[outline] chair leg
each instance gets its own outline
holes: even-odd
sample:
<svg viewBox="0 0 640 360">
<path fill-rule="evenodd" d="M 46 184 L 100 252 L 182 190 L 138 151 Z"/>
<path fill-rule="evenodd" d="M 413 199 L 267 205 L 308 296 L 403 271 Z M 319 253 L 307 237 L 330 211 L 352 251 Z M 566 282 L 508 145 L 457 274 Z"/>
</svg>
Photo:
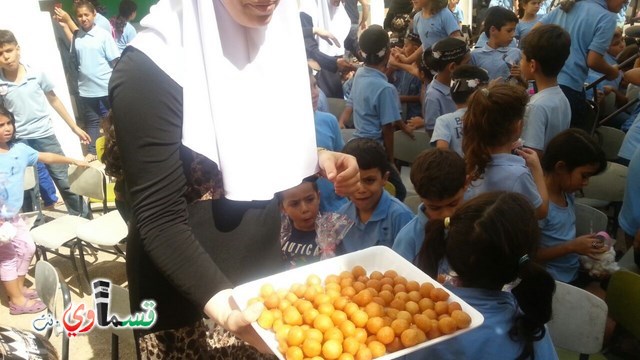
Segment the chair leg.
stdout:
<svg viewBox="0 0 640 360">
<path fill-rule="evenodd" d="M 90 280 L 84 256 L 84 249 L 82 245 L 80 240 L 75 240 L 77 241 L 76 246 L 78 250 L 80 258 L 80 264 L 82 268 L 83 276 L 81 280 L 78 272 L 79 280 L 81 286 L 84 290 L 83 291 L 87 294 L 91 294 Z"/>
<path fill-rule="evenodd" d="M 111 359 L 114 360 L 118 360 L 119 358 L 119 337 L 115 334 L 111 333 Z"/>
<path fill-rule="evenodd" d="M 61 360 L 68 360 L 69 358 L 69 339 L 66 333 L 63 332 L 62 339 L 62 351 Z"/>
<path fill-rule="evenodd" d="M 79 271 L 78 266 L 76 262 L 75 255 L 75 251 L 77 247 L 77 243 L 75 243 L 70 246 L 70 259 L 74 270 L 78 280 L 79 291 L 78 291 L 80 296 L 83 297 L 85 293 L 84 288 L 84 283 Z"/>
</svg>

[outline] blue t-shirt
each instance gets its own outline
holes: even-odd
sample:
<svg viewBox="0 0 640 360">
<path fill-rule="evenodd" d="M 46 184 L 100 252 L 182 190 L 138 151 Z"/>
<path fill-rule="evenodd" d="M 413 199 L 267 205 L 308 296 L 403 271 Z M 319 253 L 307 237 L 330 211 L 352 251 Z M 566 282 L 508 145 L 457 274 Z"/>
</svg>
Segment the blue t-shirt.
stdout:
<svg viewBox="0 0 640 360">
<path fill-rule="evenodd" d="M 510 65 L 519 65 L 521 57 L 521 52 L 519 49 L 512 47 L 503 47 L 495 49 L 491 47 L 487 43 L 481 48 L 476 48 L 471 53 L 471 59 L 470 63 L 485 69 L 488 73 L 490 80 L 496 79 L 501 76 L 504 81 L 510 76 Z"/>
<path fill-rule="evenodd" d="M 546 15 L 549 9 L 549 7 L 551 4 L 552 0 L 543 0 L 545 1 L 541 1 L 539 10 L 537 14 L 540 15 Z"/>
<path fill-rule="evenodd" d="M 451 291 L 481 313 L 485 321 L 476 329 L 410 354 L 405 357 L 409 360 L 436 359 L 441 360 L 476 359 L 474 360 L 515 359 L 523 351 L 524 343 L 512 341 L 509 333 L 514 324 L 515 318 L 521 314 L 517 301 L 513 294 L 509 292 L 471 288 L 449 287 Z M 548 331 L 546 331 L 544 336 L 541 340 L 534 342 L 534 353 L 535 359 L 553 360 L 558 358 Z"/>
<path fill-rule="evenodd" d="M 422 83 L 420 79 L 404 70 L 398 69 L 393 73 L 394 85 L 398 91 L 399 95 L 404 96 L 419 96 Z M 407 113 L 403 116 L 405 120 L 417 116 L 421 116 L 422 111 L 420 102 L 407 103 Z"/>
<path fill-rule="evenodd" d="M 392 248 L 393 250 L 407 260 L 413 263 L 423 245 L 425 237 L 425 227 L 428 221 L 428 219 L 425 214 L 425 208 L 424 204 L 420 204 L 419 207 L 418 212 L 409 223 L 406 224 L 398 233 L 394 241 Z"/>
<path fill-rule="evenodd" d="M 597 89 L 602 90 L 604 86 L 610 86 L 615 89 L 619 89 L 622 78 L 622 73 L 617 78 L 613 80 L 609 80 L 605 79 L 596 86 Z M 600 78 L 605 74 L 603 74 L 591 69 L 589 69 L 587 78 L 586 83 L 592 83 Z M 604 56 L 605 61 L 610 65 L 618 65 L 617 60 L 613 56 L 608 53 L 605 53 Z"/>
<path fill-rule="evenodd" d="M 4 77 L 4 73 L 0 70 L 0 97 L 4 102 L 4 106 L 13 113 L 16 121 L 16 139 L 36 139 L 54 135 L 54 131 L 50 116 L 48 102 L 44 93 L 54 90 L 54 84 L 47 78 L 45 74 L 23 64 L 25 68 L 26 73 L 23 79 L 20 83 L 14 83 L 8 80 Z"/>
<path fill-rule="evenodd" d="M 629 164 L 628 169 L 627 182 L 621 211 L 620 211 L 618 219 L 620 226 L 626 234 L 634 236 L 639 229 L 640 231 L 640 148 L 635 151 L 635 152 Z"/>
<path fill-rule="evenodd" d="M 516 26 L 515 33 L 515 38 L 519 40 L 520 41 L 526 36 L 533 27 L 542 17 L 543 16 L 537 15 L 535 19 L 531 21 L 526 22 L 522 20 L 520 20 Z"/>
<path fill-rule="evenodd" d="M 7 153 L 0 153 L 0 180 L 3 184 L 5 189 L 0 194 L 0 201 L 4 202 L 4 207 L 0 211 L 0 216 L 4 218 L 10 218 L 19 213 L 23 203 L 23 195 L 24 175 L 26 167 L 36 165 L 38 158 L 38 152 L 25 144 L 19 143 L 14 143 Z"/>
<path fill-rule="evenodd" d="M 566 13 L 559 7 L 554 9 L 540 21 L 544 24 L 555 24 L 560 26 L 570 34 L 571 38 L 570 54 L 558 77 L 558 83 L 579 92 L 583 91 L 584 83 L 587 78 L 588 70 L 586 59 L 589 51 L 593 51 L 604 56 L 609 47 L 616 25 L 616 15 L 608 10 L 605 0 L 584 0 L 576 2 L 570 12 Z"/>
<path fill-rule="evenodd" d="M 112 29 L 110 21 L 104 16 L 96 11 L 96 15 L 94 20 L 95 26 L 99 27 L 107 32 L 107 33 L 112 34 Z"/>
<path fill-rule="evenodd" d="M 640 115 L 638 115 L 629 129 L 626 134 L 620 149 L 618 153 L 618 156 L 628 160 L 630 160 L 640 146 Z"/>
<path fill-rule="evenodd" d="M 118 58 L 120 54 L 111 34 L 98 26 L 94 26 L 88 33 L 80 29 L 76 40 L 76 49 L 79 65 L 79 75 L 78 82 L 79 92 L 81 97 L 102 97 L 108 95 L 108 85 L 112 70 L 110 62 Z"/>
<path fill-rule="evenodd" d="M 367 138 L 376 140 L 382 143 L 382 127 L 401 119 L 401 116 L 398 92 L 394 86 L 388 82 L 386 75 L 378 70 L 366 66 L 357 70 L 354 79 L 353 85 L 350 96 L 347 101 L 347 106 L 353 107 L 353 115 L 355 130 L 353 138 Z"/>
<path fill-rule="evenodd" d="M 384 190 L 378 204 L 371 217 L 367 223 L 362 223 L 357 214 L 357 209 L 353 203 L 349 202 L 340 209 L 338 213 L 344 214 L 354 221 L 354 224 L 348 232 L 339 247 L 339 253 L 344 254 L 368 248 L 372 246 L 383 245 L 391 248 L 398 233 L 414 216 L 410 209 L 403 203 Z"/>
<path fill-rule="evenodd" d="M 445 114 L 455 112 L 457 108 L 454 101 L 452 100 L 450 92 L 450 87 L 448 84 L 444 84 L 434 78 L 432 82 L 428 86 L 425 96 L 424 110 L 424 114 L 423 118 L 425 122 L 425 129 L 430 131 L 434 129 L 437 118 Z"/>
<path fill-rule="evenodd" d="M 525 146 L 539 150 L 544 150 L 551 139 L 561 132 L 569 128 L 570 124 L 571 114 L 570 104 L 559 86 L 555 86 L 543 90 L 535 94 L 531 97 L 526 109 L 524 119 L 524 126 L 522 134 L 522 138 Z"/>
<path fill-rule="evenodd" d="M 568 204 L 566 207 L 560 206 L 549 200 L 549 210 L 546 218 L 539 221 L 539 226 L 541 230 L 541 239 L 540 244 L 541 248 L 547 248 L 562 245 L 576 238 L 576 226 L 575 203 L 573 195 L 565 195 Z M 571 253 L 560 257 L 552 259 L 546 262 L 546 269 L 552 277 L 556 280 L 568 283 L 575 279 L 580 265 L 579 260 L 579 254 L 575 253 Z"/>
<path fill-rule="evenodd" d="M 317 146 L 333 151 L 340 152 L 344 146 L 344 142 L 339 128 L 338 121 L 334 115 L 326 112 L 316 111 L 314 115 L 316 135 L 316 142 Z M 333 183 L 325 178 L 319 178 L 316 183 L 320 192 L 320 212 L 335 212 L 342 206 L 347 203 L 347 199 L 336 194 Z"/>
<path fill-rule="evenodd" d="M 413 21 L 413 32 L 419 35 L 422 43 L 423 50 L 431 48 L 436 42 L 449 36 L 456 31 L 460 31 L 460 27 L 458 22 L 452 13 L 448 8 L 445 8 L 436 14 L 428 18 L 422 17 L 422 11 L 418 11 L 414 16 Z"/>
<path fill-rule="evenodd" d="M 455 5 L 457 6 L 452 10 L 450 9 L 452 13 L 458 22 L 461 23 L 464 21 L 464 14 L 462 10 L 459 6 Z"/>
<path fill-rule="evenodd" d="M 514 7 L 513 2 L 512 0 L 491 0 L 489 4 L 489 7 L 499 6 L 507 9 L 513 11 Z"/>
<path fill-rule="evenodd" d="M 319 94 L 317 109 L 317 111 L 328 112 L 330 112 L 329 109 L 327 96 L 324 93 L 320 88 L 318 88 Z"/>
<path fill-rule="evenodd" d="M 482 48 L 487 44 L 488 40 L 488 38 L 484 31 L 482 32 L 479 37 L 474 46 L 474 49 L 478 48 Z M 512 47 L 517 48 L 518 44 L 516 38 L 514 37 L 508 47 Z"/>
<path fill-rule="evenodd" d="M 443 115 L 437 118 L 435 125 L 434 131 L 431 137 L 431 142 L 434 147 L 439 139 L 445 141 L 449 144 L 450 149 L 456 151 L 461 157 L 465 157 L 462 150 L 462 138 L 463 134 L 462 127 L 462 116 L 466 113 L 467 107 L 456 110 L 455 112 Z"/>
<path fill-rule="evenodd" d="M 482 178 L 473 182 L 468 191 L 470 195 L 465 199 L 470 199 L 480 194 L 493 191 L 509 191 L 518 193 L 526 197 L 531 203 L 534 208 L 538 208 L 542 203 L 542 199 L 538 191 L 530 171 L 526 165 L 525 160 L 518 156 L 510 154 L 492 154 L 492 160 L 487 166 L 484 174 Z"/>
<path fill-rule="evenodd" d="M 116 44 L 120 53 L 122 53 L 122 52 L 127 45 L 134 39 L 137 34 L 136 30 L 135 29 L 131 24 L 127 22 L 120 37 L 119 36 L 116 40 Z"/>
</svg>

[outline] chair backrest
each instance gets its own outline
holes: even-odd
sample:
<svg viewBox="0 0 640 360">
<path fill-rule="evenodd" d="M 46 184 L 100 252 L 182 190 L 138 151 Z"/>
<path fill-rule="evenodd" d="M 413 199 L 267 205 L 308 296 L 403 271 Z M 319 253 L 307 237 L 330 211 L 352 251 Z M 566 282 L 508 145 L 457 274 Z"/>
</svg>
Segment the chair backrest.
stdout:
<svg viewBox="0 0 640 360">
<path fill-rule="evenodd" d="M 99 168 L 102 164 L 96 163 L 86 168 L 82 168 L 74 166 L 69 166 L 69 176 L 70 190 L 74 193 L 81 196 L 103 200 L 103 206 L 105 213 L 107 210 L 106 196 L 107 192 L 107 177 L 103 169 Z"/>
<path fill-rule="evenodd" d="M 621 270 L 614 273 L 611 277 L 607 289 L 606 302 L 609 307 L 609 315 L 616 323 L 632 333 L 635 338 L 640 339 L 640 274 L 624 270 Z"/>
<path fill-rule="evenodd" d="M 38 176 L 37 178 L 36 168 L 33 166 L 29 166 L 25 168 L 23 190 L 26 191 L 33 189 L 38 185 Z"/>
<path fill-rule="evenodd" d="M 344 142 L 345 144 L 354 137 L 353 136 L 355 129 L 343 128 L 344 129 L 340 129 L 341 134 Z"/>
<path fill-rule="evenodd" d="M 60 282 L 57 270 L 48 261 L 41 260 L 36 263 L 35 276 L 35 284 L 38 295 L 52 314 L 56 315 L 56 304 L 57 294 L 60 286 Z"/>
<path fill-rule="evenodd" d="M 327 102 L 329 110 L 329 112 L 339 119 L 344 110 L 347 102 L 343 99 L 337 98 L 327 98 Z M 348 119 L 346 120 L 345 125 L 349 127 L 353 127 L 353 115 Z"/>
<path fill-rule="evenodd" d="M 624 132 L 618 129 L 612 127 L 606 126 L 601 126 L 596 129 L 594 134 L 598 142 L 605 153 L 607 160 L 612 161 L 616 160 L 618 157 L 618 153 L 622 144 L 624 140 L 625 134 Z"/>
<path fill-rule="evenodd" d="M 412 195 L 411 196 L 407 196 L 404 201 L 404 203 L 414 212 L 412 213 L 417 213 L 419 208 L 420 204 L 422 204 L 422 201 L 419 195 Z"/>
<path fill-rule="evenodd" d="M 586 108 L 585 118 L 581 119 L 580 123 L 576 124 L 572 124 L 572 127 L 576 127 L 580 128 L 584 130 L 590 134 L 593 134 L 599 117 L 599 110 L 598 106 L 594 102 L 590 100 L 586 100 L 587 105 Z"/>
<path fill-rule="evenodd" d="M 600 231 L 607 231 L 608 217 L 603 212 L 585 204 L 575 203 L 576 227 L 576 236 L 596 233 Z"/>
<path fill-rule="evenodd" d="M 583 354 L 593 354 L 599 352 L 602 348 L 607 317 L 607 304 L 600 298 L 586 291 L 568 284 L 556 281 L 556 290 L 553 297 L 552 309 L 553 319 L 547 324 L 551 338 L 555 346 Z"/>
<path fill-rule="evenodd" d="M 21 216 L 29 228 L 44 223 L 44 217 L 40 203 L 40 197 L 38 177 L 37 172 L 37 168 L 33 166 L 30 166 L 25 169 L 24 177 L 23 190 L 27 192 L 31 199 L 31 204 L 33 205 L 34 211 L 26 212 L 21 213 Z"/>
<path fill-rule="evenodd" d="M 614 112 L 617 108 L 615 102 L 616 98 L 616 94 L 612 92 L 599 99 L 601 100 L 600 107 L 599 116 L 600 120 L 608 116 Z"/>
<path fill-rule="evenodd" d="M 110 300 L 110 310 L 109 310 L 111 314 L 117 314 L 121 318 L 125 318 L 126 316 L 130 316 L 131 312 L 129 298 L 129 293 L 127 289 L 121 286 L 111 283 Z M 117 328 L 109 327 L 110 331 L 115 334 L 119 336 L 125 335 L 129 335 L 133 336 L 133 332 L 131 328 Z"/>
<path fill-rule="evenodd" d="M 430 135 L 423 131 L 414 131 L 413 134 L 416 139 L 411 139 L 407 134 L 400 130 L 399 130 L 394 133 L 394 158 L 397 160 L 404 161 L 411 164 L 421 152 L 431 147 L 430 140 Z"/>
<path fill-rule="evenodd" d="M 623 201 L 624 194 L 628 170 L 625 166 L 612 162 L 608 162 L 607 169 L 601 174 L 591 177 L 587 186 L 583 188 L 584 197 L 588 198 L 614 202 L 619 202 Z"/>
</svg>

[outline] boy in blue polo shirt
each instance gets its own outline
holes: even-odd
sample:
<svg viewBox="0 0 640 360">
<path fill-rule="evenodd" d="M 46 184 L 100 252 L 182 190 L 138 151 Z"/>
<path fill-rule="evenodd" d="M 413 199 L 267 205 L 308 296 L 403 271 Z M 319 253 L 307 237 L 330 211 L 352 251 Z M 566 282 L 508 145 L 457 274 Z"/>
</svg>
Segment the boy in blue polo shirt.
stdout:
<svg viewBox="0 0 640 360">
<path fill-rule="evenodd" d="M 355 156 L 360 170 L 360 188 L 350 196 L 350 202 L 343 206 L 338 212 L 347 216 L 354 221 L 353 227 L 349 230 L 339 247 L 339 253 L 345 254 L 377 245 L 392 247 L 397 234 L 412 218 L 413 214 L 407 206 L 384 190 L 384 186 L 389 176 L 390 165 L 384 150 L 378 142 L 370 139 L 357 138 L 350 141 L 345 145 L 343 152 Z"/>
<path fill-rule="evenodd" d="M 20 48 L 14 35 L 9 30 L 0 30 L 0 95 L 6 108 L 13 113 L 16 119 L 16 139 L 41 152 L 49 152 L 61 155 L 65 155 L 55 135 L 48 109 L 47 104 L 51 105 L 83 143 L 88 143 L 91 139 L 84 131 L 77 126 L 54 91 L 54 85 L 44 74 L 20 63 Z M 63 164 L 48 164 L 47 168 L 53 180 L 64 200 L 69 214 L 90 217 L 88 206 L 81 204 L 80 197 L 70 191 L 67 170 L 68 166 Z"/>
<path fill-rule="evenodd" d="M 500 77 L 505 80 L 510 76 L 519 76 L 520 51 L 516 48 L 509 46 L 513 40 L 516 26 L 519 20 L 513 12 L 504 8 L 496 6 L 489 9 L 484 22 L 484 32 L 488 38 L 487 43 L 481 48 L 474 49 L 471 53 L 471 64 L 476 65 L 486 70 L 489 74 L 489 78 L 492 80 Z"/>
<path fill-rule="evenodd" d="M 465 191 L 468 185 L 466 174 L 465 163 L 461 156 L 449 149 L 429 149 L 421 153 L 412 165 L 410 179 L 422 201 L 417 214 L 408 224 L 401 229 L 395 239 L 392 249 L 409 261 L 414 262 L 423 245 L 425 234 L 425 226 L 430 219 L 443 219 L 452 215 L 455 210 L 463 203 Z"/>
<path fill-rule="evenodd" d="M 618 217 L 619 223 L 625 234 L 626 245 L 629 249 L 633 245 L 634 257 L 634 262 L 640 267 L 640 182 L 636 180 L 640 178 L 640 148 L 637 148 L 629 164 L 628 169 L 627 183 L 626 185 L 624 199 L 621 210 Z"/>
<path fill-rule="evenodd" d="M 535 80 L 538 92 L 531 97 L 526 109 L 524 120 L 524 128 L 521 136 L 524 141 L 524 145 L 537 151 L 540 157 L 549 141 L 559 133 L 569 128 L 571 116 L 571 109 L 569 103 L 557 82 L 557 76 L 569 55 L 569 51 L 571 40 L 569 34 L 557 25 L 542 25 L 530 31 L 521 44 L 522 51 L 521 72 L 526 80 Z"/>
</svg>

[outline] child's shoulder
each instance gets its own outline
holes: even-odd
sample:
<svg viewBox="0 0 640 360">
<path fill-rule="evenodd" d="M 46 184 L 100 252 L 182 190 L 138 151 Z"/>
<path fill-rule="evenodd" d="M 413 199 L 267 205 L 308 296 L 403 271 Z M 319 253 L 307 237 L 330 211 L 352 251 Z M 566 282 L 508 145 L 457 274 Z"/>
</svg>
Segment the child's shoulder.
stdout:
<svg viewBox="0 0 640 360">
<path fill-rule="evenodd" d="M 389 214 L 394 214 L 404 216 L 404 217 L 409 216 L 409 222 L 415 215 L 408 206 L 401 201 L 395 197 L 388 194 L 390 201 L 388 206 L 389 210 Z"/>
</svg>

